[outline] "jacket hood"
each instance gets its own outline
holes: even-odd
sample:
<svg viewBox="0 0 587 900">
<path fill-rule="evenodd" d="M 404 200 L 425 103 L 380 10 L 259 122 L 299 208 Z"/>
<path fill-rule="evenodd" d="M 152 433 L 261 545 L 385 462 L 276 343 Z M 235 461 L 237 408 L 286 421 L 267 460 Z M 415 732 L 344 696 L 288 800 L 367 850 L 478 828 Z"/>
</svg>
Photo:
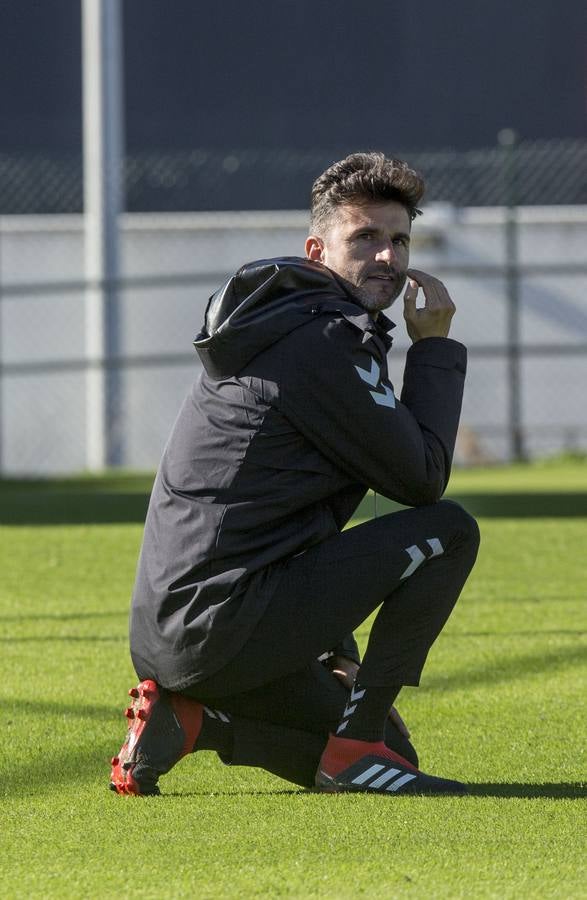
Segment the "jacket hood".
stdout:
<svg viewBox="0 0 587 900">
<path fill-rule="evenodd" d="M 297 257 L 283 257 L 252 262 L 244 266 L 209 298 L 203 328 L 193 342 L 208 376 L 217 379 L 234 376 L 256 355 L 295 329 L 309 321 L 311 317 L 324 312 L 339 312 L 364 331 L 383 331 L 392 324 L 386 319 L 376 325 L 356 298 L 348 290 L 335 273 L 320 263 Z"/>
</svg>

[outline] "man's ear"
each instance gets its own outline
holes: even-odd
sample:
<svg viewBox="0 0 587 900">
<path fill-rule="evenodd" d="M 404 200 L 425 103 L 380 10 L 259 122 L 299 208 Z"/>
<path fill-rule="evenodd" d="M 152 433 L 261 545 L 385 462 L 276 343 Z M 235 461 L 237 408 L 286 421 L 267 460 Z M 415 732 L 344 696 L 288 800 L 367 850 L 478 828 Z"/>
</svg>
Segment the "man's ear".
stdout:
<svg viewBox="0 0 587 900">
<path fill-rule="evenodd" d="M 322 239 L 314 235 L 310 235 L 306 240 L 305 245 L 305 250 L 307 258 L 313 261 L 323 262 L 324 246 Z"/>
</svg>

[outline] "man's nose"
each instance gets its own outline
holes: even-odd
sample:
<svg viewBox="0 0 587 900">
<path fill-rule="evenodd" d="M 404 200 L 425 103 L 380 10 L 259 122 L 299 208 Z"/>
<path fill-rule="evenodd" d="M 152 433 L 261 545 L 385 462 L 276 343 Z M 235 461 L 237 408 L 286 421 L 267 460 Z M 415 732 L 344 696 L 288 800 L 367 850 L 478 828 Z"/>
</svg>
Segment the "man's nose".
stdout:
<svg viewBox="0 0 587 900">
<path fill-rule="evenodd" d="M 388 241 L 380 246 L 376 255 L 376 261 L 386 262 L 384 263 L 390 264 L 394 262 L 396 258 L 393 245 L 391 241 Z"/>
</svg>

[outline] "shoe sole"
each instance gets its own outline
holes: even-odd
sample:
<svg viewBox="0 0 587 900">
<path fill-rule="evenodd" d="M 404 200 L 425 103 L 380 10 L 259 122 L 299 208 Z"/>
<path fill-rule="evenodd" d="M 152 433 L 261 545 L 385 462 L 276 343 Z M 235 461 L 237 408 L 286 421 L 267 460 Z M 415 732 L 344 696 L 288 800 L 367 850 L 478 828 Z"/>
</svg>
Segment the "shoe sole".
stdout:
<svg viewBox="0 0 587 900">
<path fill-rule="evenodd" d="M 375 796 L 375 795 L 391 797 L 433 797 L 468 796 L 468 791 L 465 785 L 456 786 L 440 790 L 436 789 L 416 788 L 409 791 L 400 791 L 396 794 L 387 791 L 362 788 L 334 782 L 330 783 L 321 782 L 315 785 L 312 791 L 313 793 L 330 795 L 344 793 L 352 793 Z"/>
<path fill-rule="evenodd" d="M 141 796 L 147 793 L 142 791 L 132 775 L 136 764 L 136 747 L 152 715 L 153 709 L 160 697 L 159 689 L 155 681 L 148 680 L 142 682 L 135 688 L 129 689 L 129 695 L 132 699 L 132 704 L 126 709 L 124 714 L 129 721 L 128 730 L 125 740 L 118 755 L 112 758 L 111 763 L 110 789 L 119 794 Z M 159 793 L 159 789 L 155 788 L 148 793 L 155 795 Z"/>
</svg>

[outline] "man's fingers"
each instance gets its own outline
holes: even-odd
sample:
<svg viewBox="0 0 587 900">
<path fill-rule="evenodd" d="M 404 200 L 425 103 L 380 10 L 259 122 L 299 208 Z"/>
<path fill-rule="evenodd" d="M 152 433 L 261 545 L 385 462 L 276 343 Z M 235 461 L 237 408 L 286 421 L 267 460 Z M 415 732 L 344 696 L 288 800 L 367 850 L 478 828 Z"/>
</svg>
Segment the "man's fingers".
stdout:
<svg viewBox="0 0 587 900">
<path fill-rule="evenodd" d="M 452 307 L 454 305 L 444 284 L 438 279 L 431 275 L 420 270 L 410 269 L 407 270 L 407 274 L 411 281 L 419 285 L 423 290 L 425 298 L 425 305 L 430 308 Z"/>
<path fill-rule="evenodd" d="M 404 309 L 405 313 L 413 314 L 416 310 L 416 301 L 418 293 L 418 284 L 415 280 L 409 279 L 404 295 Z"/>
<path fill-rule="evenodd" d="M 418 285 L 423 287 L 427 286 L 425 285 L 434 277 L 420 270 L 409 268 L 407 271 L 407 275 L 410 280 L 414 281 Z"/>
<path fill-rule="evenodd" d="M 430 309 L 437 309 L 447 304 L 443 299 L 443 286 L 438 282 L 433 282 L 427 285 L 425 290 L 426 304 Z"/>
<path fill-rule="evenodd" d="M 346 688 L 350 690 L 352 688 L 354 681 L 354 677 L 349 673 L 337 668 L 332 668 L 332 673 L 337 679 L 341 681 Z"/>
<path fill-rule="evenodd" d="M 409 268 L 407 272 L 409 280 L 404 296 L 404 316 L 408 333 L 413 342 L 428 337 L 447 337 L 450 329 L 451 320 L 455 311 L 455 307 L 446 288 L 442 282 L 433 276 L 422 271 Z M 416 305 L 416 298 L 420 287 L 423 291 L 424 302 L 419 309 Z"/>
</svg>

